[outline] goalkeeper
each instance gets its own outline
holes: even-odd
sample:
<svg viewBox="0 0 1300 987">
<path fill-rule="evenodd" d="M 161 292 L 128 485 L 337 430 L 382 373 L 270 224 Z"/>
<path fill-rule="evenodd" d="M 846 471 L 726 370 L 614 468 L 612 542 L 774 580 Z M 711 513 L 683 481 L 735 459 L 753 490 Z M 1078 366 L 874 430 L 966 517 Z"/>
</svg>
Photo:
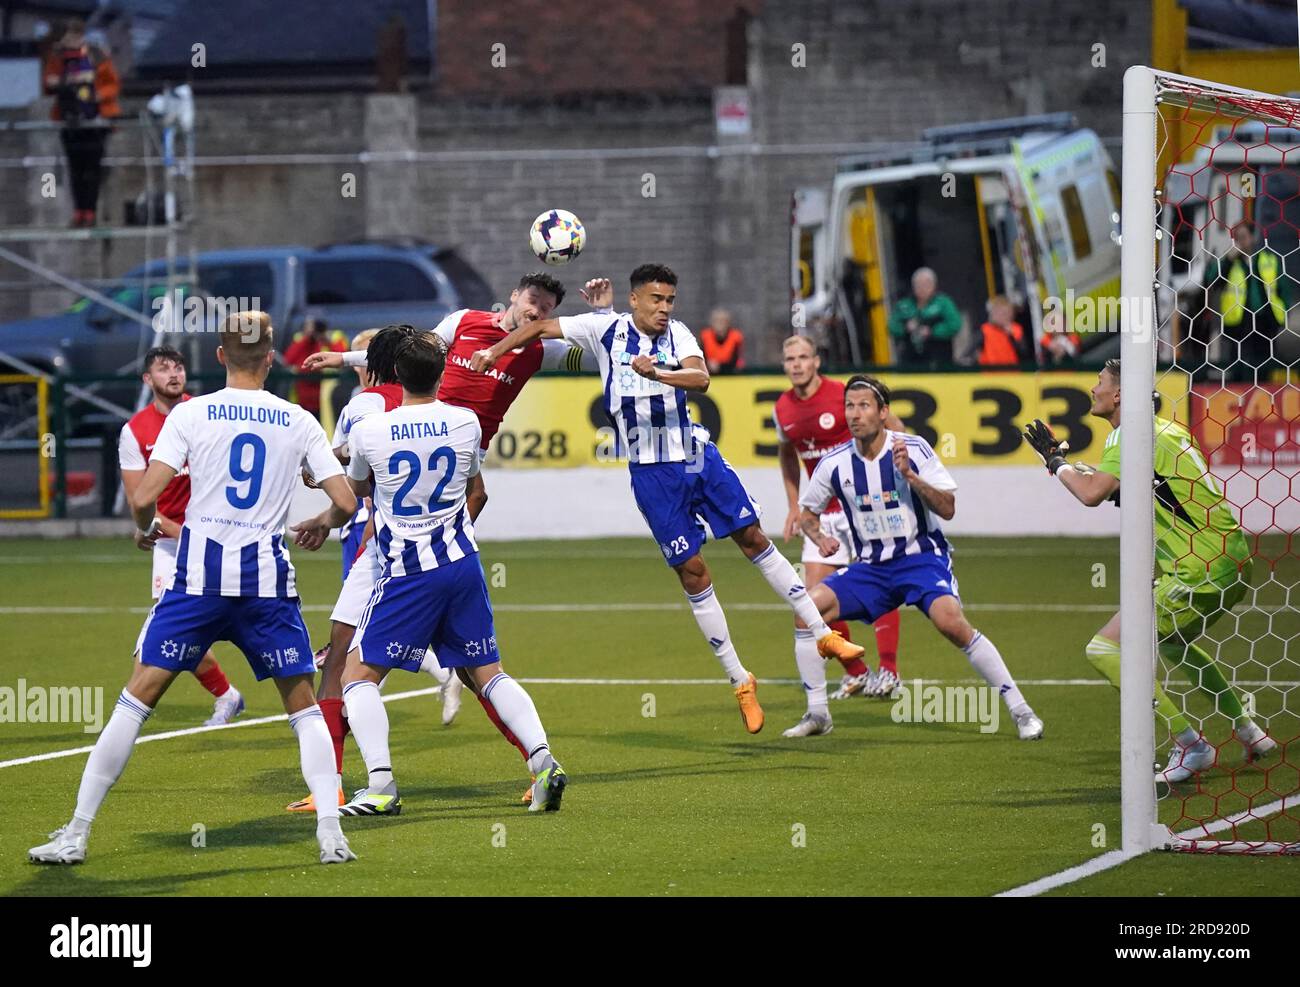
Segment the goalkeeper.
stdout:
<svg viewBox="0 0 1300 987">
<path fill-rule="evenodd" d="M 1193 437 L 1179 423 L 1156 417 L 1154 449 L 1156 566 L 1158 573 L 1155 589 L 1158 649 L 1165 661 L 1182 669 L 1192 685 L 1210 698 L 1219 712 L 1231 718 L 1249 762 L 1274 752 L 1278 746 L 1246 713 L 1239 697 L 1209 655 L 1193 642 L 1244 597 L 1253 566 L 1246 539 Z M 1091 415 L 1108 421 L 1114 429 L 1107 439 L 1098 469 L 1066 463 L 1067 443 L 1058 441 L 1044 423 L 1037 419 L 1025 429 L 1025 439 L 1043 459 L 1049 471 L 1083 504 L 1096 507 L 1105 501 L 1119 502 L 1120 452 L 1120 362 L 1113 359 L 1106 362 L 1091 393 Z M 1176 740 L 1165 769 L 1155 779 L 1169 783 L 1184 782 L 1215 764 L 1217 750 L 1194 728 L 1156 682 L 1156 706 Z M 1088 661 L 1116 687 L 1120 686 L 1120 617 L 1117 612 L 1087 644 Z"/>
</svg>

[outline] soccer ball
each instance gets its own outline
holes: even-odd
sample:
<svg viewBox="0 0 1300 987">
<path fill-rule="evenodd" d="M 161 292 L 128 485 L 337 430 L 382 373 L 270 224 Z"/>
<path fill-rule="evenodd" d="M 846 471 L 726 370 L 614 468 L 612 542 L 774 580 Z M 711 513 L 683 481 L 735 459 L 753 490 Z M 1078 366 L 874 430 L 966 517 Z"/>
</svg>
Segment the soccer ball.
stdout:
<svg viewBox="0 0 1300 987">
<path fill-rule="evenodd" d="M 530 245 L 536 256 L 546 264 L 553 266 L 566 264 L 578 256 L 585 245 L 585 228 L 577 216 L 565 210 L 553 209 L 542 213 L 532 224 L 530 232 Z"/>
</svg>

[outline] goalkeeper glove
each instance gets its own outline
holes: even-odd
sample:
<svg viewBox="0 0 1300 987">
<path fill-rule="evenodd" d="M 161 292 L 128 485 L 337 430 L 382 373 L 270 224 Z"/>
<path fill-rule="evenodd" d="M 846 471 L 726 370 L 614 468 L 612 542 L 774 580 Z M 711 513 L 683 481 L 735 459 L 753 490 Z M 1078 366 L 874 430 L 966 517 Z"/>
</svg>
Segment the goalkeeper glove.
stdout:
<svg viewBox="0 0 1300 987">
<path fill-rule="evenodd" d="M 1056 439 L 1049 427 L 1039 419 L 1035 419 L 1024 429 L 1024 437 L 1026 441 L 1042 459 L 1050 474 L 1055 476 L 1058 470 L 1066 464 L 1065 452 L 1069 449 L 1068 442 Z"/>
</svg>

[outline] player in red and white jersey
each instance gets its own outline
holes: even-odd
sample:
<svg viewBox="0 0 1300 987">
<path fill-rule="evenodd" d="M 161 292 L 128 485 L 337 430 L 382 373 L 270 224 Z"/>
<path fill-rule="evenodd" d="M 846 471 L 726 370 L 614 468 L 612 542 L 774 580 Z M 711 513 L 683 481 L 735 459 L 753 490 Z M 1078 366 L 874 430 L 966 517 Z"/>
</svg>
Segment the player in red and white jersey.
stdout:
<svg viewBox="0 0 1300 987">
<path fill-rule="evenodd" d="M 564 299 L 565 289 L 559 280 L 542 272 L 523 275 L 510 297 L 510 304 L 498 312 L 466 309 L 449 313 L 432 331 L 447 346 L 446 365 L 436 399 L 475 412 L 482 432 L 479 454 L 483 459 L 508 409 L 529 379 L 540 370 L 595 370 L 595 361 L 563 339 L 539 340 L 503 356 L 489 374 L 472 371 L 469 361 L 475 351 L 492 346 L 522 324 L 549 317 Z M 311 355 L 303 365 L 304 372 L 367 364 L 365 352 L 333 353 L 323 352 Z M 468 511 L 473 522 L 488 499 L 481 472 L 471 479 L 467 495 Z M 490 702 L 480 695 L 476 697 L 495 726 L 527 761 L 528 753 L 502 722 Z M 454 679 L 444 687 L 444 722 L 450 722 L 459 700 Z M 589 299 L 610 288 L 608 281 L 596 280 L 585 285 L 582 295 Z"/>
<path fill-rule="evenodd" d="M 153 449 L 167 416 L 176 405 L 190 398 L 185 392 L 187 377 L 182 353 L 170 347 L 155 347 L 144 356 L 142 379 L 153 393 L 153 400 L 124 424 L 119 436 L 119 467 L 128 502 L 133 502 L 135 490 L 147 468 Z M 178 538 L 190 497 L 190 478 L 186 467 L 178 473 L 159 497 L 157 503 L 158 520 L 163 533 L 152 548 L 152 596 L 156 601 L 172 581 L 177 561 Z M 215 698 L 213 714 L 204 725 L 226 724 L 243 712 L 245 705 L 242 695 L 232 686 L 215 658 L 209 650 L 192 673 Z"/>
<path fill-rule="evenodd" d="M 800 463 L 809 477 L 825 453 L 851 440 L 844 409 L 844 384 L 820 374 L 821 359 L 809 338 L 795 335 L 783 344 L 783 370 L 793 385 L 775 403 L 774 418 L 779 441 L 778 453 L 789 509 L 783 531 L 786 542 L 799 530 Z M 843 662 L 845 672 L 840 687 L 830 698 L 841 699 L 860 694 L 888 697 L 898 683 L 896 660 L 899 634 L 899 613 L 896 609 L 877 620 L 874 626 L 880 667 L 873 673 L 860 658 Z M 784 732 L 784 736 L 799 737 L 829 732 L 831 720 L 826 700 L 825 670 L 810 632 L 796 629 L 795 656 L 805 688 L 808 710 L 796 726 Z M 810 589 L 852 561 L 848 547 L 851 543 L 842 510 L 834 502 L 820 518 L 825 532 L 840 541 L 839 553 L 824 559 L 815 543 L 805 537 L 802 556 L 805 584 Z M 829 625 L 848 639 L 850 630 L 844 621 Z M 902 432 L 903 426 L 892 413 L 887 427 Z"/>
<path fill-rule="evenodd" d="M 432 330 L 447 346 L 446 366 L 437 399 L 475 412 L 482 430 L 480 457 L 486 456 L 491 439 L 499 429 L 504 416 L 529 379 L 540 370 L 595 370 L 594 359 L 583 365 L 583 351 L 562 339 L 538 340 L 505 355 L 486 375 L 470 369 L 472 354 L 501 340 L 521 324 L 549 317 L 564 299 L 565 289 L 557 279 L 541 272 L 524 275 L 510 297 L 510 305 L 499 312 L 463 309 L 450 313 Z M 307 372 L 343 366 L 363 366 L 365 355 L 355 352 L 340 354 L 321 352 L 308 357 L 303 368 Z"/>
</svg>

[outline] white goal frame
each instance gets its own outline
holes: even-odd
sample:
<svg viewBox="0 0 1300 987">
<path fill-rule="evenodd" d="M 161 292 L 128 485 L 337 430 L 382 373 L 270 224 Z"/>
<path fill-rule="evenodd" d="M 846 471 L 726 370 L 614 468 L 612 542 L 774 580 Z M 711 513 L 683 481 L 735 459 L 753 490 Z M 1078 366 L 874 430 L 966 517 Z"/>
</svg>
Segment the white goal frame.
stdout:
<svg viewBox="0 0 1300 987">
<path fill-rule="evenodd" d="M 1154 570 L 1153 419 L 1149 402 L 1131 399 L 1121 403 L 1122 428 L 1120 502 L 1121 526 L 1121 757 L 1122 853 L 1135 856 L 1153 849 L 1191 848 L 1191 844 L 1158 821 L 1155 780 L 1156 756 L 1153 702 L 1157 664 Z M 1150 394 L 1155 387 L 1158 320 L 1155 303 L 1158 214 L 1158 104 L 1164 102 L 1226 114 L 1221 97 L 1239 96 L 1254 103 L 1273 101 L 1294 106 L 1295 100 L 1133 65 L 1124 74 L 1122 189 L 1121 241 L 1121 391 L 1130 395 Z M 1224 842 L 1218 848 L 1225 851 L 1268 853 L 1271 847 Z M 1240 116 L 1285 124 L 1286 120 L 1255 109 Z"/>
</svg>

